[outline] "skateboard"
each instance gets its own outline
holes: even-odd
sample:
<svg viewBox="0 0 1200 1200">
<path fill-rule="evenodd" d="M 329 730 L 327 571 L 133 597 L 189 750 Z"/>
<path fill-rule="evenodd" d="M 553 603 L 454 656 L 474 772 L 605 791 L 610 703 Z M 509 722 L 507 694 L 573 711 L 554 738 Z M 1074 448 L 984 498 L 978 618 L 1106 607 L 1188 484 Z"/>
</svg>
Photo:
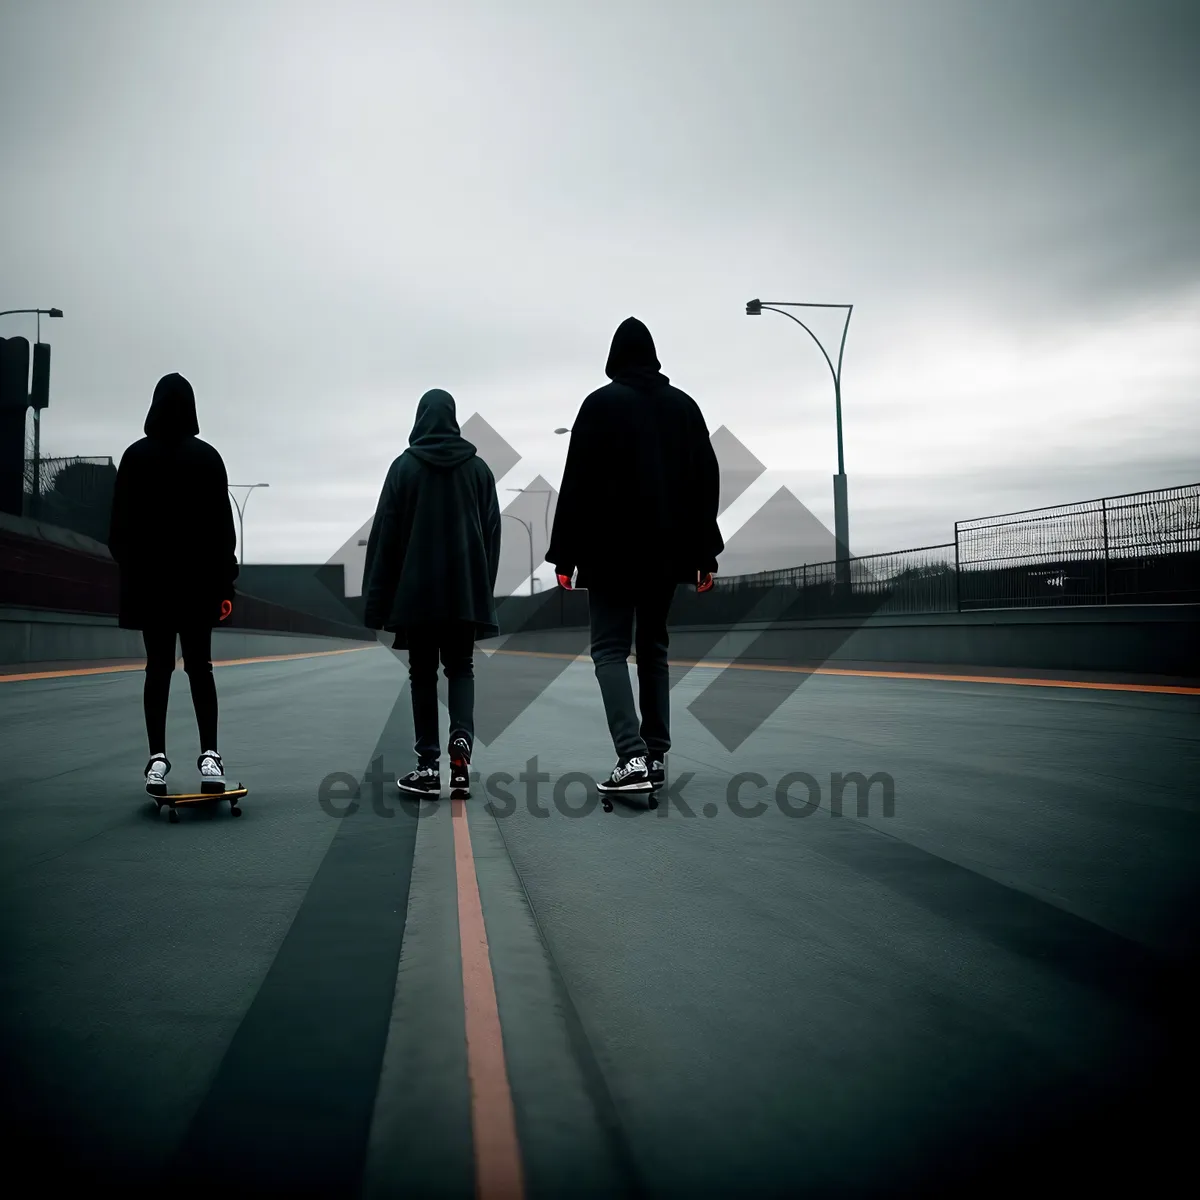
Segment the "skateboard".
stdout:
<svg viewBox="0 0 1200 1200">
<path fill-rule="evenodd" d="M 196 803 L 229 801 L 231 816 L 241 817 L 241 810 L 238 806 L 238 801 L 248 793 L 248 789 L 240 783 L 235 787 L 219 792 L 156 795 L 151 797 L 156 806 L 156 812 L 160 812 L 164 806 L 169 806 L 169 823 L 177 823 L 179 818 L 176 806 Z"/>
<path fill-rule="evenodd" d="M 602 808 L 605 813 L 611 813 L 613 809 L 613 798 L 638 797 L 646 797 L 648 810 L 656 810 L 660 805 L 656 794 L 653 790 L 649 792 L 641 792 L 633 791 L 609 793 L 599 793 L 602 804 Z"/>
</svg>

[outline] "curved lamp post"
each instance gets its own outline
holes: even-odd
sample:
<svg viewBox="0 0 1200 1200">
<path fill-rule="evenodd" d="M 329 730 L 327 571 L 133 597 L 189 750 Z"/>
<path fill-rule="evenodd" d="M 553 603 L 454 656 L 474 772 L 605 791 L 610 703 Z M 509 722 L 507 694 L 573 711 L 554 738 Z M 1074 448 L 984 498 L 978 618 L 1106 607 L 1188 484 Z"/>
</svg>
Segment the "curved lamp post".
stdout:
<svg viewBox="0 0 1200 1200">
<path fill-rule="evenodd" d="M 0 317 L 8 315 L 19 314 L 36 314 L 38 319 L 38 339 L 40 342 L 40 315 L 46 315 L 51 318 L 61 318 L 64 316 L 62 309 L 52 308 L 47 310 L 37 309 L 24 309 L 6 310 L 0 311 Z"/>
<path fill-rule="evenodd" d="M 515 520 L 522 524 L 526 529 L 529 538 L 530 558 L 530 595 L 534 595 L 534 555 L 532 529 L 529 523 L 520 518 L 512 514 L 502 512 L 501 516 L 506 518 Z"/>
<path fill-rule="evenodd" d="M 266 488 L 270 485 L 266 483 L 258 483 L 251 485 L 228 485 L 231 495 L 233 488 L 247 488 L 246 495 L 240 505 L 235 495 L 233 499 L 239 515 L 239 566 L 244 564 L 244 511 L 253 490 L 257 488 Z"/>
<path fill-rule="evenodd" d="M 836 419 L 838 462 L 838 473 L 834 478 L 835 538 L 839 574 L 845 582 L 846 570 L 845 565 L 849 557 L 848 544 L 848 517 L 846 477 L 844 467 L 840 378 L 846 336 L 853 305 L 818 304 L 786 302 L 764 302 L 756 299 L 746 303 L 746 315 L 760 315 L 764 309 L 781 313 L 794 321 L 804 329 L 818 346 L 831 372 L 835 390 Z M 785 309 L 788 308 L 829 308 L 846 310 L 846 316 L 836 368 L 820 341 L 807 325 Z"/>
<path fill-rule="evenodd" d="M 544 533 L 547 540 L 549 540 L 548 523 L 548 517 L 550 502 L 550 498 L 553 493 L 551 489 L 509 488 L 509 491 L 528 494 L 545 494 L 546 500 L 544 518 Z"/>
</svg>

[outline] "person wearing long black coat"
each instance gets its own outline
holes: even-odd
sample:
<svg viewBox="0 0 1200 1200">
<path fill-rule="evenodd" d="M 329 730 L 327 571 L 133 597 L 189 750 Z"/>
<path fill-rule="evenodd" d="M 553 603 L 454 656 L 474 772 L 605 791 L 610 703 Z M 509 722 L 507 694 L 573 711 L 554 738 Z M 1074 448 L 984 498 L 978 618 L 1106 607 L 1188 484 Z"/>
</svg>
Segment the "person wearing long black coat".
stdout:
<svg viewBox="0 0 1200 1200">
<path fill-rule="evenodd" d="M 365 625 L 394 633 L 393 648 L 408 650 L 417 769 L 396 781 L 402 791 L 434 796 L 441 793 L 439 718 L 437 684 L 439 657 L 448 683 L 450 783 L 452 799 L 469 797 L 469 770 L 474 738 L 474 641 L 499 634 L 494 595 L 500 557 L 501 519 L 494 474 L 460 432 L 453 396 L 438 388 L 421 396 L 408 448 L 392 463 L 385 479 L 367 545 L 363 585 Z"/>
<path fill-rule="evenodd" d="M 236 539 L 225 466 L 217 449 L 200 439 L 195 398 L 191 383 L 176 373 L 159 380 L 144 427 L 145 437 L 129 446 L 122 457 L 115 482 L 108 546 L 120 572 L 119 623 L 122 628 L 141 630 L 146 653 L 144 709 L 150 756 L 145 772 L 147 791 L 152 795 L 165 795 L 170 762 L 166 753 L 166 716 L 178 637 L 197 721 L 200 745 L 197 767 L 203 792 L 223 792 L 226 772 L 218 747 L 218 703 L 211 663 L 211 629 L 231 613 L 237 574 Z"/>
<path fill-rule="evenodd" d="M 717 522 L 720 489 L 719 468 L 704 418 L 697 403 L 662 374 L 652 336 L 643 322 L 631 317 L 620 323 L 612 341 L 605 373 L 612 382 L 587 395 L 574 422 L 546 561 L 554 565 L 561 586 L 588 589 L 592 657 L 618 762 L 600 792 L 647 792 L 663 786 L 670 733 L 667 617 L 676 588 L 681 582 L 708 591 L 724 545 Z M 636 648 L 641 718 L 639 722 L 628 669 L 631 648 Z"/>
</svg>

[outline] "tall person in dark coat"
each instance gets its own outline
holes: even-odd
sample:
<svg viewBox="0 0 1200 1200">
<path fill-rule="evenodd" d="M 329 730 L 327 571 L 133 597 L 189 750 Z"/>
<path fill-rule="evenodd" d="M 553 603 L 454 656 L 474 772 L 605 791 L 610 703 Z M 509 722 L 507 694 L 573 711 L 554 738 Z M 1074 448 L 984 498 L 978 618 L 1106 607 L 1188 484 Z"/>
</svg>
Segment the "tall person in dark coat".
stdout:
<svg viewBox="0 0 1200 1200">
<path fill-rule="evenodd" d="M 176 373 L 159 380 L 144 427 L 145 437 L 129 446 L 122 457 L 116 478 L 108 544 L 120 574 L 120 627 L 142 631 L 146 655 L 144 710 L 150 756 L 145 772 L 147 792 L 163 796 L 171 765 L 166 753 L 166 715 L 178 640 L 190 686 L 201 750 L 197 763 L 202 791 L 222 792 L 226 774 L 218 746 L 218 704 L 211 662 L 211 629 L 231 613 L 237 574 L 236 539 L 225 466 L 217 449 L 200 439 L 194 392 L 189 382 Z"/>
<path fill-rule="evenodd" d="M 598 787 L 602 792 L 646 792 L 663 786 L 670 733 L 667 616 L 677 586 L 682 583 L 708 591 L 724 545 L 718 526 L 719 468 L 700 407 L 662 374 L 651 334 L 643 323 L 631 317 L 617 327 L 605 372 L 612 382 L 586 397 L 574 422 L 547 560 L 554 565 L 561 587 L 577 586 L 589 590 L 592 657 L 618 762 L 608 779 Z M 628 664 L 631 648 L 636 649 L 641 719 L 635 708 Z"/>
<path fill-rule="evenodd" d="M 391 464 L 381 493 L 368 542 L 364 572 L 365 625 L 395 633 L 394 648 L 408 650 L 417 769 L 396 781 L 402 791 L 426 795 L 441 794 L 439 719 L 437 681 L 439 658 L 448 682 L 450 784 L 452 798 L 469 798 L 469 771 L 474 739 L 474 641 L 499 634 L 494 595 L 500 557 L 501 518 L 494 475 L 472 444 L 460 435 L 453 396 L 437 388 L 420 398 L 408 448 Z"/>
</svg>

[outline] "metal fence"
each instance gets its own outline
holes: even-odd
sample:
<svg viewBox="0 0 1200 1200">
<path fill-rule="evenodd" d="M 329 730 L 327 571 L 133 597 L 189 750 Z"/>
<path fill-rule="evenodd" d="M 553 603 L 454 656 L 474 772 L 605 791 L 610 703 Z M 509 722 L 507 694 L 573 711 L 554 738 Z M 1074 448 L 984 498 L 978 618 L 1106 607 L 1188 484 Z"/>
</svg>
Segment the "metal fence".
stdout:
<svg viewBox="0 0 1200 1200">
<path fill-rule="evenodd" d="M 954 526 L 961 609 L 1141 603 L 1200 602 L 1200 483 L 959 522 Z"/>
<path fill-rule="evenodd" d="M 26 459 L 24 466 L 24 516 L 84 534 L 102 542 L 106 542 L 117 469 L 110 456 L 85 457 L 84 456 Z"/>
<path fill-rule="evenodd" d="M 712 596 L 725 598 L 707 604 L 708 620 L 742 620 L 761 613 L 766 619 L 935 613 L 976 609 L 1107 604 L 1200 603 L 1200 483 L 956 522 L 953 543 L 853 558 L 842 564 L 833 561 L 716 579 Z M 682 600 L 681 616 L 696 606 Z"/>
<path fill-rule="evenodd" d="M 955 612 L 956 608 L 954 543 L 851 558 L 844 565 L 831 561 L 734 577 L 715 577 L 712 596 L 732 599 L 740 610 L 754 597 L 770 619 L 798 619 L 839 616 L 866 616 L 875 614 Z"/>
</svg>

